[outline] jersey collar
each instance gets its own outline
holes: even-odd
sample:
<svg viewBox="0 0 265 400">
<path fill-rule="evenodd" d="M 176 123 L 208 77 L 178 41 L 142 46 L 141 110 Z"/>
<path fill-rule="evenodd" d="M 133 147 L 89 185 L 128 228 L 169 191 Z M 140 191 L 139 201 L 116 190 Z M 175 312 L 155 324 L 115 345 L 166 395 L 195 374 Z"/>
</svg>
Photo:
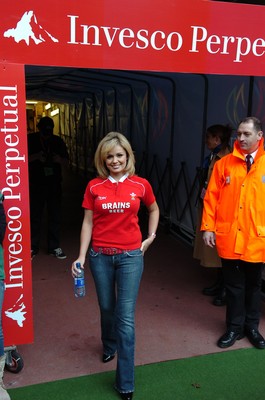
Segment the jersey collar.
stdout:
<svg viewBox="0 0 265 400">
<path fill-rule="evenodd" d="M 118 182 L 124 182 L 127 177 L 128 177 L 128 173 L 127 173 L 121 177 Z M 113 177 L 109 175 L 108 179 L 113 183 L 117 183 L 117 182 Z"/>
</svg>

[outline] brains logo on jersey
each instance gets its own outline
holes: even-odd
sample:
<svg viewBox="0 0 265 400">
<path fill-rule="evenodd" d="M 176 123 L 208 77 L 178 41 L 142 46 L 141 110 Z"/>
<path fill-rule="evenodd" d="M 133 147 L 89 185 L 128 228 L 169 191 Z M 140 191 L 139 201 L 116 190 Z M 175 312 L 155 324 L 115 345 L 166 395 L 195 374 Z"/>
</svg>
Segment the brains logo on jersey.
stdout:
<svg viewBox="0 0 265 400">
<path fill-rule="evenodd" d="M 58 42 L 60 41 L 53 36 L 46 30 L 42 26 L 38 24 L 37 18 L 33 11 L 26 11 L 18 22 L 16 27 L 12 27 L 4 32 L 4 37 L 9 38 L 13 38 L 16 43 L 18 43 L 24 40 L 28 46 L 29 45 L 32 40 L 36 45 L 41 44 L 47 41 Z"/>
</svg>

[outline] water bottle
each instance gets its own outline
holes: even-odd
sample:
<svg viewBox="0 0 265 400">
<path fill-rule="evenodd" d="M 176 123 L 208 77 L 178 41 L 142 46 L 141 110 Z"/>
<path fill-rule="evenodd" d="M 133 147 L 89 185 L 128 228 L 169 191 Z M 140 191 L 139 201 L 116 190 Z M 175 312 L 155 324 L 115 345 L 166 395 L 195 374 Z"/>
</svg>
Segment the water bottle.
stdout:
<svg viewBox="0 0 265 400">
<path fill-rule="evenodd" d="M 79 269 L 78 275 L 74 278 L 74 293 L 75 297 L 79 298 L 80 297 L 84 297 L 85 295 L 85 284 L 84 273 L 84 269 L 82 269 L 80 263 L 77 263 L 76 266 L 77 269 Z"/>
</svg>

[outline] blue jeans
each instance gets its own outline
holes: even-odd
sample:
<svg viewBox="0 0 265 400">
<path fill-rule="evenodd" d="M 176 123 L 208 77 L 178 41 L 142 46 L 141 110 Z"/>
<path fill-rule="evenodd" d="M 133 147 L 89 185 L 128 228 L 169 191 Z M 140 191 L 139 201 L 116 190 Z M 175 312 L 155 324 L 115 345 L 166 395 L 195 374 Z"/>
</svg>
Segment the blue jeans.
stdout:
<svg viewBox="0 0 265 400">
<path fill-rule="evenodd" d="M 127 252 L 111 256 L 97 253 L 91 248 L 89 254 L 90 267 L 95 283 L 101 315 L 101 338 L 103 345 L 103 353 L 109 355 L 114 355 L 117 351 L 116 389 L 121 393 L 134 392 L 134 361 L 135 339 L 135 324 L 134 319 L 136 302 L 143 270 L 143 255 L 140 249 Z"/>
<path fill-rule="evenodd" d="M 0 280 L 0 357 L 4 355 L 4 340 L 3 336 L 2 321 L 2 309 L 4 297 L 4 291 L 5 289 L 4 280 Z"/>
</svg>

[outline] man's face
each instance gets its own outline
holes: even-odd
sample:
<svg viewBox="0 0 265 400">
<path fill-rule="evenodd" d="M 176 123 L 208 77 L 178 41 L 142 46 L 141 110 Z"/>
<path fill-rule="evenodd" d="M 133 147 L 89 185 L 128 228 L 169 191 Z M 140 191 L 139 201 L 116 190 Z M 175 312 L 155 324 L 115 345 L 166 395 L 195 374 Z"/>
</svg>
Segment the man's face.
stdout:
<svg viewBox="0 0 265 400">
<path fill-rule="evenodd" d="M 257 131 L 254 129 L 253 122 L 250 122 L 246 123 L 241 123 L 238 128 L 237 133 L 237 139 L 240 149 L 245 153 L 249 153 L 247 154 L 254 152 L 258 147 L 263 134 L 262 131 Z"/>
<path fill-rule="evenodd" d="M 40 131 L 42 135 L 46 138 L 51 137 L 53 134 L 53 126 L 48 124 L 46 125 L 44 125 L 41 129 Z"/>
<path fill-rule="evenodd" d="M 206 134 L 206 146 L 207 146 L 209 150 L 213 151 L 220 143 L 221 145 L 221 141 L 219 137 L 211 135 L 208 131 Z"/>
</svg>

